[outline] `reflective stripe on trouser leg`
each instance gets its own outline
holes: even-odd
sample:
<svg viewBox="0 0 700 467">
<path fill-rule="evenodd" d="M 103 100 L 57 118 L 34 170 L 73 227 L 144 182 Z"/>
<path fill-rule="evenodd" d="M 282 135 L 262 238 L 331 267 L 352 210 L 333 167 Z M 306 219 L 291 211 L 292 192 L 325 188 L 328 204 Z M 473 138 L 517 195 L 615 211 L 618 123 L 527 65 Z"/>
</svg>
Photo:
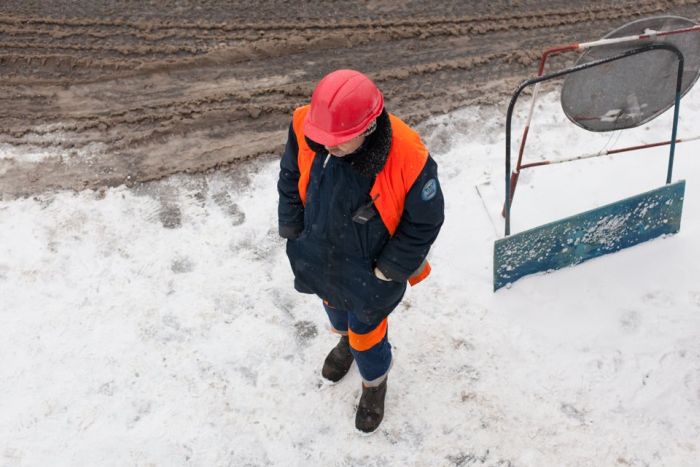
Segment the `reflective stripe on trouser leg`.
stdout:
<svg viewBox="0 0 700 467">
<path fill-rule="evenodd" d="M 323 305 L 325 310 L 327 314 L 332 327 L 333 332 L 343 335 L 348 335 L 348 312 L 334 308 L 324 301 Z"/>
<path fill-rule="evenodd" d="M 350 347 L 365 385 L 370 387 L 379 385 L 385 378 L 390 368 L 392 360 L 391 348 L 388 338 L 388 322 L 387 318 L 374 325 L 367 325 L 356 319 L 352 313 L 347 313 L 349 320 L 349 339 Z"/>
</svg>

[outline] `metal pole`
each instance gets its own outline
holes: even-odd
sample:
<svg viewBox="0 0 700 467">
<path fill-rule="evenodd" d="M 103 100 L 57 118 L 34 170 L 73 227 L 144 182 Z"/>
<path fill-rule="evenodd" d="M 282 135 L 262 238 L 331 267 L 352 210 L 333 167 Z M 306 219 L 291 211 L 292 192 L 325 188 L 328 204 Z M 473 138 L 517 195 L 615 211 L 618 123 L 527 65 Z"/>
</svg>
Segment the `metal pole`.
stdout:
<svg viewBox="0 0 700 467">
<path fill-rule="evenodd" d="M 565 158 L 553 160 L 545 160 L 524 164 L 521 165 L 521 169 L 525 169 L 535 167 L 547 165 L 553 165 L 563 163 L 610 155 L 614 155 L 632 151 L 652 148 L 671 144 L 671 141 L 664 141 L 662 142 L 652 143 L 634 146 L 608 150 Z M 693 141 L 700 140 L 700 136 L 696 136 L 694 137 L 676 139 L 676 144 L 684 143 Z"/>
<path fill-rule="evenodd" d="M 522 167 L 522 162 L 525 148 L 531 124 L 535 106 L 538 97 L 539 89 L 539 84 L 536 84 L 534 88 L 526 124 L 523 133 L 521 140 L 516 167 L 511 176 L 510 185 L 511 183 L 510 194 L 511 203 L 514 196 L 518 181 L 520 171 Z M 572 44 L 570 45 L 548 49 L 544 51 L 541 57 L 538 69 L 538 76 L 542 76 L 547 58 L 551 55 L 579 49 L 579 44 Z M 501 214 L 505 217 L 506 204 L 505 203 Z"/>
<path fill-rule="evenodd" d="M 677 77 L 674 110 L 672 132 L 668 168 L 667 172 L 666 185 L 671 183 L 675 151 L 677 132 L 680 101 L 681 97 L 684 62 L 684 56 L 678 51 L 679 59 Z"/>
</svg>

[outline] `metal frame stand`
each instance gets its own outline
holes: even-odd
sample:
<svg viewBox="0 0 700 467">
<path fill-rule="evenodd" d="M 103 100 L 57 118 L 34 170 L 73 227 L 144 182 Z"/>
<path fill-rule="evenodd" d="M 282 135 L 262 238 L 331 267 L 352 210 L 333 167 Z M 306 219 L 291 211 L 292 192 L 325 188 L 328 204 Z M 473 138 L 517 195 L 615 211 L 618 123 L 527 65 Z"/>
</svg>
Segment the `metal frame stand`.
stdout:
<svg viewBox="0 0 700 467">
<path fill-rule="evenodd" d="M 527 80 L 521 83 L 513 95 L 508 108 L 506 121 L 505 176 L 505 238 L 497 241 L 494 248 L 494 291 L 526 275 L 568 266 L 639 243 L 664 234 L 677 232 L 680 228 L 685 182 L 671 184 L 681 95 L 684 58 L 680 50 L 671 44 L 652 44 L 599 60 Z M 534 229 L 510 237 L 510 218 L 514 184 L 517 180 L 517 172 L 511 172 L 511 124 L 514 107 L 520 95 L 527 87 L 583 70 L 654 50 L 666 50 L 676 55 L 678 62 L 672 131 L 665 187 Z"/>
</svg>

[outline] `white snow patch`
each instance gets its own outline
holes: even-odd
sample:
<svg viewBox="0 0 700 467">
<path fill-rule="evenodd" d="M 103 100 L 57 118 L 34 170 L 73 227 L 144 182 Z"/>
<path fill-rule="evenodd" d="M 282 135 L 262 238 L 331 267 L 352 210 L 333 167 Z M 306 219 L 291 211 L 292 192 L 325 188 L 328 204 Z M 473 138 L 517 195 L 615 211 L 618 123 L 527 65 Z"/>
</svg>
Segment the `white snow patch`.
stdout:
<svg viewBox="0 0 700 467">
<path fill-rule="evenodd" d="M 389 321 L 395 360 L 390 377 L 385 420 L 377 433 L 364 437 L 354 430 L 354 412 L 361 388 L 356 368 L 338 385 L 323 384 L 319 366 L 335 341 L 318 300 L 294 292 L 283 241 L 276 234 L 277 161 L 257 161 L 231 172 L 195 177 L 178 177 L 136 189 L 116 188 L 105 192 L 57 193 L 0 204 L 0 466 L 121 465 L 398 465 L 669 465 L 696 466 L 700 445 L 700 165 L 698 142 L 678 145 L 674 179 L 688 180 L 681 233 L 556 272 L 528 277 L 494 294 L 492 290 L 492 242 L 503 234 L 498 214 L 503 200 L 503 108 L 472 108 L 430 122 L 437 129 L 427 139 L 443 149 L 434 153 L 447 203 L 447 221 L 431 255 L 433 276 L 410 291 Z M 663 185 L 666 160 L 663 149 L 523 171 L 513 209 L 514 232 Z M 547 95 L 537 110 L 527 154 L 535 158 L 599 150 L 602 143 L 565 120 L 554 95 Z M 669 138 L 670 126 L 658 119 L 640 130 L 645 138 L 620 135 L 614 147 Z M 682 100 L 680 137 L 690 137 L 700 114 L 697 89 Z"/>
</svg>

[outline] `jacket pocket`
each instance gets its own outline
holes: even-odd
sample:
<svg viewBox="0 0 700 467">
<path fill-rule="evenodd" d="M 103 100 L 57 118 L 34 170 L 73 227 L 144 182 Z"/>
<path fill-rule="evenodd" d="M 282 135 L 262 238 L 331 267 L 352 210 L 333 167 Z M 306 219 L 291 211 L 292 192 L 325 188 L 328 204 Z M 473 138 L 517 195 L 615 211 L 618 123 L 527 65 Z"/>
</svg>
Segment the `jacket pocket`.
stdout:
<svg viewBox="0 0 700 467">
<path fill-rule="evenodd" d="M 301 240 L 301 236 L 294 239 L 287 240 L 286 249 L 287 256 L 294 276 L 294 289 L 301 293 L 311 294 L 316 293 L 309 284 L 307 275 L 310 268 L 305 258 L 299 254 L 299 247 Z"/>
<path fill-rule="evenodd" d="M 367 321 L 372 322 L 376 322 L 391 312 L 400 302 L 405 292 L 406 284 L 404 283 L 392 281 L 384 281 L 375 276 L 372 267 L 366 267 L 363 281 L 366 285 L 364 291 L 362 313 Z"/>
</svg>

